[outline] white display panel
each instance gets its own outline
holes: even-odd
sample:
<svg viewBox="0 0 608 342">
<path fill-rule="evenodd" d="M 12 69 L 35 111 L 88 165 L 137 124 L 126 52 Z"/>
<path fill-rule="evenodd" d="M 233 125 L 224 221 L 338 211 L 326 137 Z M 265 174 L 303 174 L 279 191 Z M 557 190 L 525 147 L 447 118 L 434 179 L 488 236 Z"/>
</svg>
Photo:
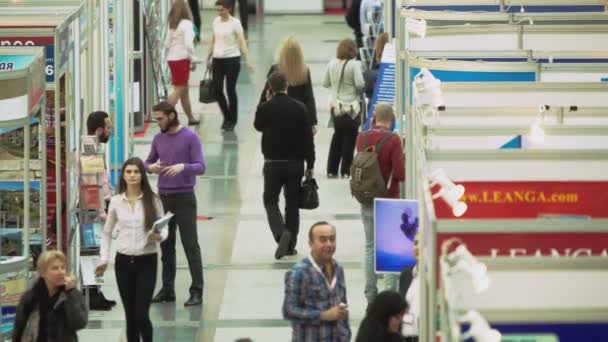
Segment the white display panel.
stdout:
<svg viewBox="0 0 608 342">
<path fill-rule="evenodd" d="M 292 0 L 264 0 L 264 14 L 319 14 L 323 13 L 323 0 L 300 0 L 296 1 Z"/>
<path fill-rule="evenodd" d="M 23 95 L 21 96 L 5 99 L 0 100 L 0 117 L 4 121 L 9 121 L 14 120 L 23 119 L 28 117 L 28 95 Z"/>
<path fill-rule="evenodd" d="M 543 82 L 600 82 L 604 78 L 608 78 L 608 70 L 605 72 L 581 72 L 577 73 L 571 72 L 562 72 L 542 71 L 540 81 Z"/>
<path fill-rule="evenodd" d="M 440 36 L 428 36 L 423 39 L 419 38 L 415 38 L 411 40 L 410 50 L 415 51 L 458 51 L 481 50 L 518 50 L 518 36 L 513 32 L 508 34 L 492 34 L 494 35 L 480 34 L 452 35 Z"/>
<path fill-rule="evenodd" d="M 434 170 L 441 167 L 448 175 L 453 182 L 472 181 L 583 181 L 608 180 L 608 161 L 595 161 L 591 160 L 587 161 L 546 161 L 532 160 L 520 161 L 506 160 L 502 161 L 498 160 L 484 160 L 474 161 L 469 160 L 465 161 L 441 161 L 429 162 L 429 169 Z"/>
<path fill-rule="evenodd" d="M 565 50 L 574 51 L 605 51 L 608 46 L 608 34 L 603 33 L 567 34 L 560 33 L 558 34 L 538 34 L 524 33 L 523 38 L 523 49 L 525 50 L 529 49 L 551 51 L 561 51 Z"/>
<path fill-rule="evenodd" d="M 461 299 L 458 304 L 466 308 L 476 308 L 482 310 L 527 310 L 590 309 L 608 309 L 608 293 L 604 288 L 608 281 L 608 272 L 602 271 L 545 271 L 541 270 L 493 271 L 489 269 L 489 276 L 492 284 L 486 292 L 479 294 L 467 293 L 463 291 Z"/>
<path fill-rule="evenodd" d="M 495 92 L 444 92 L 442 97 L 447 107 L 453 106 L 466 107 L 486 107 L 489 105 L 496 107 L 517 105 L 520 106 L 537 106 L 545 104 L 556 106 L 608 107 L 608 97 L 605 93 L 599 92 L 530 92 L 526 93 L 520 92 Z"/>
<path fill-rule="evenodd" d="M 430 149 L 444 150 L 483 149 L 498 149 L 509 141 L 516 137 L 514 135 L 510 136 L 487 136 L 479 137 L 463 136 L 459 137 L 437 136 L 430 136 L 431 145 Z M 546 136 L 543 143 L 539 143 L 530 145 L 526 145 L 525 149 L 605 149 L 608 145 L 608 136 Z M 527 131 L 522 133 L 527 134 Z"/>
</svg>

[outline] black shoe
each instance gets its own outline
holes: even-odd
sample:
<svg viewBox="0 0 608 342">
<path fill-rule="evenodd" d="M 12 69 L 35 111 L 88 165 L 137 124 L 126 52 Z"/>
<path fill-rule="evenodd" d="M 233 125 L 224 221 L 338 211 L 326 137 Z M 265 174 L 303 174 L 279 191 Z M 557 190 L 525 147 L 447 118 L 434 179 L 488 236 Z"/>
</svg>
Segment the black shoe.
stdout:
<svg viewBox="0 0 608 342">
<path fill-rule="evenodd" d="M 225 127 L 225 131 L 228 132 L 232 132 L 234 130 L 235 126 L 234 124 L 229 124 Z"/>
<path fill-rule="evenodd" d="M 286 231 L 284 232 L 283 232 L 279 241 L 278 246 L 275 252 L 275 259 L 278 260 L 280 259 L 287 254 L 290 242 L 291 242 L 291 233 L 287 231 Z"/>
<path fill-rule="evenodd" d="M 175 302 L 176 298 L 174 293 L 169 293 L 166 291 L 162 290 L 157 293 L 157 294 L 152 300 L 151 302 L 154 303 L 173 302 Z"/>
<path fill-rule="evenodd" d="M 105 303 L 111 306 L 112 307 L 116 305 L 117 303 L 117 302 L 113 300 L 109 300 L 105 297 L 101 291 L 99 291 L 99 296 L 101 300 L 101 303 Z"/>
<path fill-rule="evenodd" d="M 184 306 L 195 306 L 202 305 L 202 295 L 197 293 L 193 293 L 189 296 L 191 297 L 184 303 Z"/>
<path fill-rule="evenodd" d="M 200 120 L 194 120 L 190 121 L 189 119 L 188 124 L 189 126 L 193 126 L 198 125 L 200 124 Z"/>
<path fill-rule="evenodd" d="M 109 311 L 113 308 L 110 304 L 100 300 L 98 296 L 97 299 L 90 299 L 89 308 L 90 310 L 101 311 Z"/>
<path fill-rule="evenodd" d="M 293 250 L 289 251 L 288 251 L 286 255 L 289 256 L 294 256 L 298 254 L 298 253 L 297 249 L 294 248 Z"/>
<path fill-rule="evenodd" d="M 337 175 L 332 173 L 327 173 L 327 178 L 332 179 L 337 178 Z"/>
</svg>

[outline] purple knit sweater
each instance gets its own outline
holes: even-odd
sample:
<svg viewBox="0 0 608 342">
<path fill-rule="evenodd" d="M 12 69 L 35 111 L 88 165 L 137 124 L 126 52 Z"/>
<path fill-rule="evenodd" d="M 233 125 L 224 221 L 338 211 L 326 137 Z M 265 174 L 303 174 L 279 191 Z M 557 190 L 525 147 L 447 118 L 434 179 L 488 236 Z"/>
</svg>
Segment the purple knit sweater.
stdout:
<svg viewBox="0 0 608 342">
<path fill-rule="evenodd" d="M 194 187 L 196 180 L 196 175 L 200 175 L 204 174 L 206 167 L 203 154 L 201 142 L 197 134 L 188 128 L 183 127 L 176 134 L 164 133 L 159 133 L 154 136 L 150 152 L 145 162 L 146 171 L 149 171 L 149 166 L 159 160 L 166 166 L 170 166 L 182 163 L 186 166 L 181 173 L 173 177 L 159 175 L 158 184 L 158 190 L 159 194 L 190 192 L 194 191 Z"/>
</svg>

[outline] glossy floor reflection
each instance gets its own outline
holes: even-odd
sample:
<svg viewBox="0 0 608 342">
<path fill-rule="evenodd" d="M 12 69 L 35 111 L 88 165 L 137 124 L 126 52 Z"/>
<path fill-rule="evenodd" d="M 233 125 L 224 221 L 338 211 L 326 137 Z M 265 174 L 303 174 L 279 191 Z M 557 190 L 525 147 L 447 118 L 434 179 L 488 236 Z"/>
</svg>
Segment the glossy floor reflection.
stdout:
<svg viewBox="0 0 608 342">
<path fill-rule="evenodd" d="M 281 305 L 283 298 L 283 278 L 285 270 L 308 253 L 306 231 L 314 221 L 327 220 L 337 225 L 338 235 L 337 259 L 345 266 L 348 296 L 351 312 L 351 327 L 355 332 L 364 310 L 362 255 L 364 239 L 358 204 L 351 197 L 346 179 L 326 179 L 324 170 L 332 130 L 323 126 L 328 120 L 328 90 L 320 86 L 325 66 L 334 53 L 338 40 L 352 36 L 342 16 L 307 16 L 271 16 L 250 20 L 249 48 L 256 68 L 252 75 L 243 67 L 238 81 L 239 109 L 239 123 L 234 132 L 225 134 L 220 131 L 222 118 L 217 104 L 202 105 L 196 102 L 199 82 L 202 75 L 200 68 L 191 74 L 190 89 L 195 115 L 201 115 L 201 126 L 190 128 L 196 130 L 201 138 L 208 167 L 206 174 L 198 178 L 196 192 L 198 203 L 198 231 L 205 269 L 204 306 L 196 308 L 184 308 L 183 303 L 187 298 L 190 281 L 187 264 L 178 234 L 177 251 L 177 302 L 173 304 L 153 304 L 151 310 L 155 341 L 206 341 L 231 342 L 238 338 L 249 337 L 256 341 L 286 341 L 290 339 L 290 325 L 281 318 Z M 262 170 L 263 160 L 260 149 L 260 134 L 253 129 L 253 115 L 269 66 L 273 63 L 279 43 L 289 34 L 295 35 L 303 45 L 305 57 L 311 69 L 319 116 L 319 132 L 315 138 L 317 157 L 316 175 L 320 187 L 321 207 L 313 211 L 302 211 L 301 232 L 298 243 L 299 255 L 276 262 L 273 257 L 275 245 L 268 228 L 262 201 Z M 91 312 L 89 327 L 79 333 L 81 341 L 96 342 L 124 341 L 124 315 L 120 303 L 110 312 Z M 134 155 L 146 158 L 153 135 L 159 131 L 153 122 L 144 138 L 134 141 Z M 102 289 L 108 298 L 119 300 L 113 270 L 107 272 L 106 284 Z M 209 29 L 214 12 L 203 12 L 203 41 L 209 41 Z M 198 56 L 206 56 L 208 44 L 201 44 L 197 49 Z M 186 122 L 186 116 L 180 115 L 181 122 Z M 156 184 L 156 177 L 150 177 L 152 182 Z"/>
</svg>

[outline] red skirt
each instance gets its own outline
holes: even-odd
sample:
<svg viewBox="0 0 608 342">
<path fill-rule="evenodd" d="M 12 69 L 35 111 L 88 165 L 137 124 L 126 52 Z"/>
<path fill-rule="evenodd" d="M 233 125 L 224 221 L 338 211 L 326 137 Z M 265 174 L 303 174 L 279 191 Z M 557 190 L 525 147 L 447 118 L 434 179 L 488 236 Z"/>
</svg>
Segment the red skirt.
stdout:
<svg viewBox="0 0 608 342">
<path fill-rule="evenodd" d="M 168 61 L 168 62 L 172 78 L 172 84 L 175 86 L 188 86 L 189 77 L 190 73 L 190 69 L 191 61 L 187 59 L 182 59 L 184 60 Z"/>
</svg>

